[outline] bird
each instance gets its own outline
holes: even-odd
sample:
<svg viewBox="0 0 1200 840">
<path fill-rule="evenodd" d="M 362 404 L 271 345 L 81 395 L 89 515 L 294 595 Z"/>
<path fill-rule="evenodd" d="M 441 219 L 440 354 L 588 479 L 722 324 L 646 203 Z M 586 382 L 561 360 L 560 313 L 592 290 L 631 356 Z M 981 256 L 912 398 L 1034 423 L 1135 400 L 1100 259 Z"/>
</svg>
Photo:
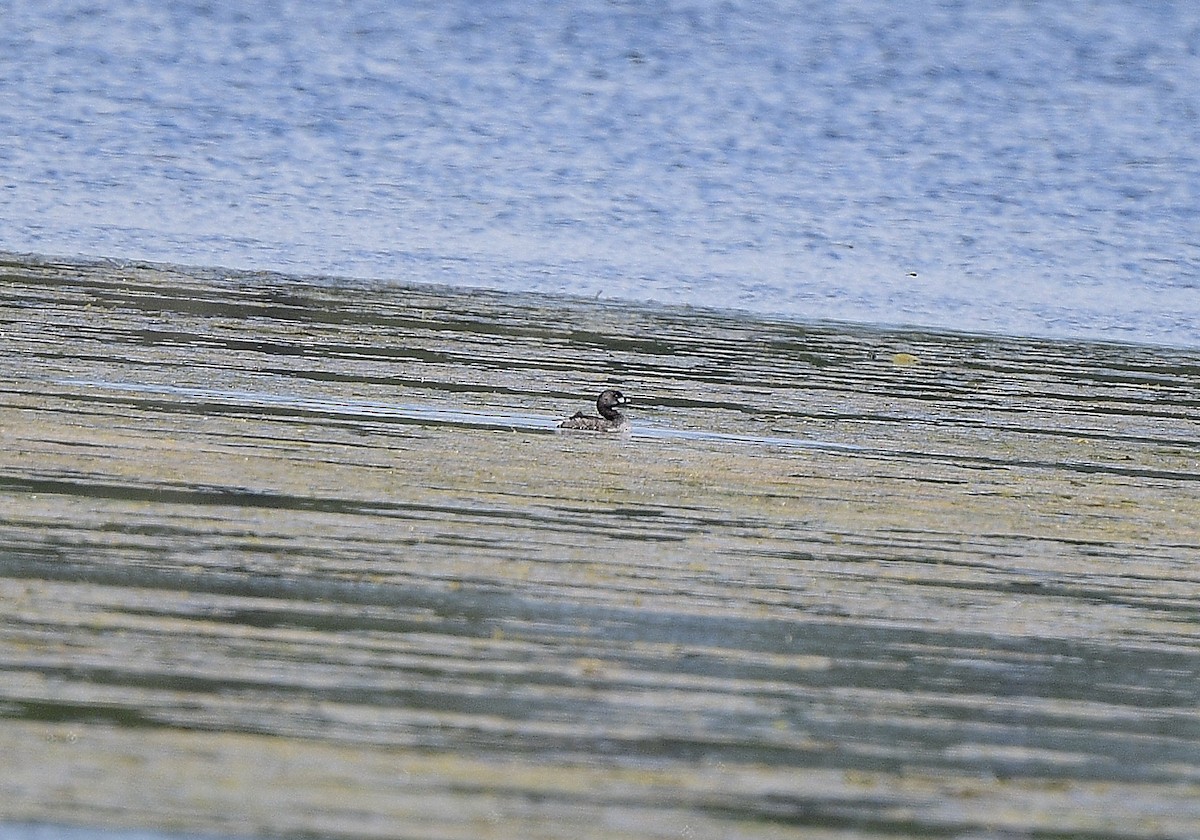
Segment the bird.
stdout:
<svg viewBox="0 0 1200 840">
<path fill-rule="evenodd" d="M 626 418 L 614 407 L 629 404 L 630 400 L 618 390 L 606 389 L 599 396 L 596 403 L 599 416 L 589 415 L 581 411 L 559 424 L 559 429 L 589 431 L 619 431 L 626 427 Z"/>
</svg>

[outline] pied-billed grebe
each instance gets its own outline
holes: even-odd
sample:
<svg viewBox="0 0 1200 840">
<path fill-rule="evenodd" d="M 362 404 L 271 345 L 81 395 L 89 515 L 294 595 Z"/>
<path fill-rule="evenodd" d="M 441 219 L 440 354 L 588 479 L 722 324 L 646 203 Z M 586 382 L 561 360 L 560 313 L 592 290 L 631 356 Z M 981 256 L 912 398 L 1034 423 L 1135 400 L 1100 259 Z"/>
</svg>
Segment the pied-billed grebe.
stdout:
<svg viewBox="0 0 1200 840">
<path fill-rule="evenodd" d="M 623 429 L 626 423 L 625 417 L 614 406 L 624 405 L 630 402 L 621 392 L 613 389 L 607 389 L 599 395 L 596 405 L 600 416 L 588 415 L 581 411 L 559 424 L 560 429 L 595 431 L 617 431 Z"/>
</svg>

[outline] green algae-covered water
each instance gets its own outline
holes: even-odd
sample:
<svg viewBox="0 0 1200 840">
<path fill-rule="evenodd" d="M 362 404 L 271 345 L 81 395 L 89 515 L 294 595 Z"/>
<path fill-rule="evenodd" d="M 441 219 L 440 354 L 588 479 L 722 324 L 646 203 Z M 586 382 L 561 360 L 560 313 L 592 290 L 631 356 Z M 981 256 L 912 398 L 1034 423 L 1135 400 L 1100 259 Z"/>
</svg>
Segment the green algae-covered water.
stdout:
<svg viewBox="0 0 1200 840">
<path fill-rule="evenodd" d="M 344 838 L 1200 837 L 1200 353 L 1143 346 L 1063 343 L 774 322 L 705 311 L 112 263 L 58 264 L 9 256 L 0 269 L 0 615 L 0 831 L 77 826 L 132 832 Z M 563 434 L 553 427 L 611 385 L 633 398 L 628 434 Z"/>
</svg>

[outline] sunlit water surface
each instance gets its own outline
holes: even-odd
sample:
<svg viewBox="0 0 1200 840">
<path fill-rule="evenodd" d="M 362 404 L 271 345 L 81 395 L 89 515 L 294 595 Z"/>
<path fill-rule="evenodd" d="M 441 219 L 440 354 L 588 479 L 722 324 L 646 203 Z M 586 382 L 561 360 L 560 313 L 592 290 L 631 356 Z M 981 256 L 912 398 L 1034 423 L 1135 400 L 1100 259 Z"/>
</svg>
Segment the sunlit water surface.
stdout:
<svg viewBox="0 0 1200 840">
<path fill-rule="evenodd" d="M 1197 353 L 1133 345 L 1061 343 L 788 323 L 682 308 L 645 308 L 520 295 L 114 264 L 55 264 L 8 259 L 0 279 L 0 324 L 7 369 L 0 396 L 0 754 L 0 837 L 40 840 L 132 840 L 196 836 L 696 838 L 701 837 L 1042 837 L 1193 838 L 1200 835 L 1200 385 Z M 553 426 L 611 384 L 633 397 L 631 431 L 614 435 L 560 434 Z"/>
</svg>

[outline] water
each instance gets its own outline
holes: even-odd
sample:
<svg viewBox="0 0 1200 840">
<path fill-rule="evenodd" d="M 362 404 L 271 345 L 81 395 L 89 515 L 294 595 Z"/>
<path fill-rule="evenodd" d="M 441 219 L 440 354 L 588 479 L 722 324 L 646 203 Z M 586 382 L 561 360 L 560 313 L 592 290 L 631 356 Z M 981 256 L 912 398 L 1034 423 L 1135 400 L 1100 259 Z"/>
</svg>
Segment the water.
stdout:
<svg viewBox="0 0 1200 840">
<path fill-rule="evenodd" d="M 874 837 L 1036 837 L 1191 838 L 1200 834 L 1200 492 L 1200 356 L 1189 350 L 807 325 L 712 312 L 382 283 L 325 283 L 271 274 L 8 259 L 0 272 L 0 323 L 8 372 L 0 396 L 0 754 L 17 757 L 0 776 L 0 837 L 45 840 L 279 836 L 503 838 Z M 631 433 L 596 436 L 554 432 L 554 421 L 592 400 L 601 381 L 633 396 Z"/>
<path fill-rule="evenodd" d="M 46 840 L 285 836 L 361 838 L 1029 837 L 1194 838 L 1200 835 L 1200 713 L 1198 277 L 1200 10 L 1186 3 L 443 3 L 50 2 L 4 4 L 0 48 L 0 613 L 0 837 Z M 635 397 L 630 433 L 600 437 L 557 434 L 553 426 L 611 383 Z"/>
<path fill-rule="evenodd" d="M 1199 151 L 1200 9 L 1190 3 L 718 3 L 392 3 L 54 2 L 6 4 L 0 40 L 0 249 L 257 269 L 736 308 L 774 316 L 1070 338 L 1097 337 L 1187 347 L 1200 347 Z"/>
</svg>

